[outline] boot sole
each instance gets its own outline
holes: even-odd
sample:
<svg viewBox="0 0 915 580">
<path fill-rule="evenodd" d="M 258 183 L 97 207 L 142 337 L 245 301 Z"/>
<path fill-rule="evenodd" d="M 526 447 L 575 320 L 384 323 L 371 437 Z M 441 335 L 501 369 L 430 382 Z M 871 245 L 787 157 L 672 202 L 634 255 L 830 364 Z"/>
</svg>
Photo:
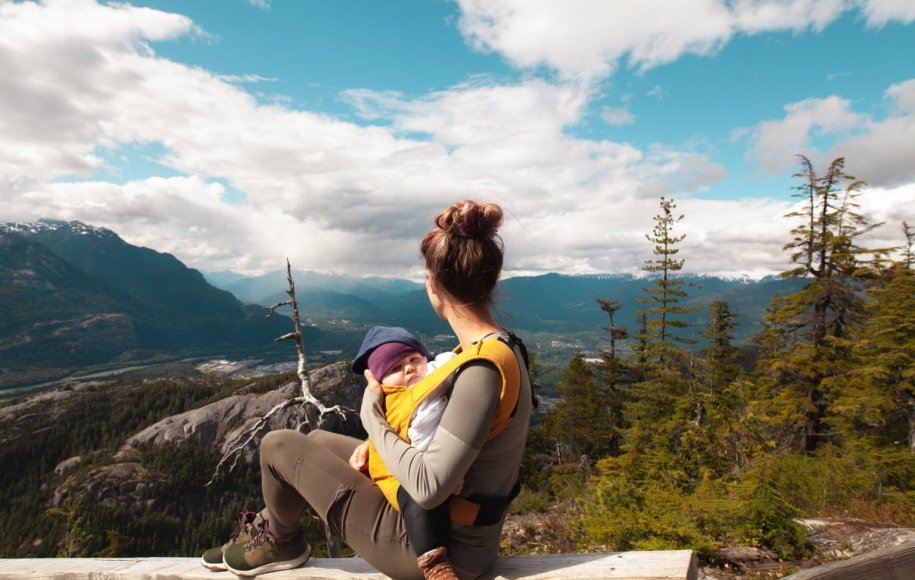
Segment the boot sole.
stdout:
<svg viewBox="0 0 915 580">
<path fill-rule="evenodd" d="M 238 570 L 223 562 L 223 570 L 227 570 L 241 577 L 253 577 L 262 574 L 274 571 L 284 570 L 297 568 L 303 565 L 309 560 L 312 550 L 310 544 L 304 553 L 294 559 L 266 564 L 259 567 L 248 570 Z"/>
<path fill-rule="evenodd" d="M 201 558 L 201 565 L 206 568 L 212 571 L 225 571 L 227 570 L 226 566 L 222 563 L 214 563 L 208 562 Z"/>
</svg>

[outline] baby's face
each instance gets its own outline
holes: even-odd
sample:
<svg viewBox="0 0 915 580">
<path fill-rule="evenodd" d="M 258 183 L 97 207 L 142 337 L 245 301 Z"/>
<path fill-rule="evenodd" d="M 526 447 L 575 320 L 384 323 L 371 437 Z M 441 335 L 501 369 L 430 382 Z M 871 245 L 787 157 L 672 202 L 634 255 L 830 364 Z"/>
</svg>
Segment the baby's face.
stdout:
<svg viewBox="0 0 915 580">
<path fill-rule="evenodd" d="M 399 360 L 382 378 L 382 384 L 393 386 L 411 386 L 420 380 L 425 376 L 427 369 L 427 360 L 423 355 L 418 352 L 414 352 Z"/>
</svg>

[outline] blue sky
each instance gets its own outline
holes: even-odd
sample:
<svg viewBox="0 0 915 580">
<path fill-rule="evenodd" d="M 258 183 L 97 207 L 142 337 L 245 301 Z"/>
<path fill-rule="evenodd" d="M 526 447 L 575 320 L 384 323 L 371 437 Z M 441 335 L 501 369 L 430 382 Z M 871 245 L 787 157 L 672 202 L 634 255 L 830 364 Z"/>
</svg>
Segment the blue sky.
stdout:
<svg viewBox="0 0 915 580">
<path fill-rule="evenodd" d="M 280 268 L 287 255 L 298 268 L 359 274 L 418 277 L 417 242 L 436 211 L 460 197 L 493 199 L 504 206 L 508 274 L 638 272 L 652 249 L 644 238 L 661 195 L 678 199 L 686 270 L 734 276 L 771 274 L 788 267 L 781 247 L 787 239 L 796 153 L 808 155 L 822 170 L 834 156 L 846 156 L 849 171 L 870 184 L 861 204 L 872 220 L 888 222 L 874 234 L 873 244 L 900 243 L 900 221 L 915 222 L 915 4 L 909 0 L 713 0 L 640 2 L 495 0 L 315 1 L 143 1 L 109 4 L 88 0 L 0 1 L 0 194 L 0 220 L 76 219 L 111 228 L 133 243 L 173 253 L 194 268 L 253 273 Z"/>
</svg>

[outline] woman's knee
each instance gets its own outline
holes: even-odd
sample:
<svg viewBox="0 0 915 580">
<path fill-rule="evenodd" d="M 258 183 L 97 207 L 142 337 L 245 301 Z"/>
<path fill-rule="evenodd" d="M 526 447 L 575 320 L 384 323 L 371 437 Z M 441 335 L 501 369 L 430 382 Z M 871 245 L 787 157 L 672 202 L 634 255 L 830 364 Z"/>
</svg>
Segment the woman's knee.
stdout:
<svg viewBox="0 0 915 580">
<path fill-rule="evenodd" d="M 292 448 L 301 446 L 304 436 L 300 433 L 296 431 L 287 429 L 268 432 L 262 439 L 260 445 L 260 456 L 262 464 L 269 464 L 274 458 L 287 456 Z"/>
</svg>

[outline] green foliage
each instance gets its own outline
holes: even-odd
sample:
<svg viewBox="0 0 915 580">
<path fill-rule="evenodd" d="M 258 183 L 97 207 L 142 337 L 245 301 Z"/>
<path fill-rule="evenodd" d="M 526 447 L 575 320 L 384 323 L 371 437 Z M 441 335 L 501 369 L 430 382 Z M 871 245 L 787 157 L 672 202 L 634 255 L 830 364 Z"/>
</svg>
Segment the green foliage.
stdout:
<svg viewBox="0 0 915 580">
<path fill-rule="evenodd" d="M 707 557 L 722 541 L 737 541 L 734 524 L 739 516 L 741 506 L 733 489 L 706 480 L 692 492 L 685 492 L 679 486 L 659 481 L 652 483 L 632 479 L 622 472 L 613 472 L 613 461 L 600 463 L 601 475 L 593 479 L 587 493 L 581 500 L 583 511 L 579 523 L 589 544 L 604 546 L 609 550 L 657 549 L 692 549 Z"/>
<path fill-rule="evenodd" d="M 906 449 L 877 447 L 872 444 L 861 442 L 844 448 L 825 446 L 815 454 L 788 453 L 770 456 L 769 475 L 771 484 L 786 501 L 808 516 L 849 516 L 852 506 L 857 513 L 881 512 L 881 506 L 906 504 L 906 495 L 915 490 L 915 465 Z M 915 518 L 915 512 L 897 513 L 892 509 L 885 510 L 888 519 L 902 525 L 911 525 Z"/>
<path fill-rule="evenodd" d="M 800 515 L 798 510 L 785 501 L 764 476 L 758 480 L 746 504 L 746 518 L 743 527 L 746 539 L 755 545 L 769 548 L 776 552 L 782 559 L 795 559 L 806 555 L 806 530 L 793 519 Z"/>
<path fill-rule="evenodd" d="M 543 421 L 544 434 L 562 448 L 560 454 L 567 461 L 577 462 L 582 455 L 592 458 L 599 457 L 609 452 L 613 433 L 612 417 L 609 411 L 609 393 L 598 385 L 592 370 L 580 354 L 576 354 L 570 362 L 557 390 L 562 394 L 562 398 L 555 408 L 545 414 Z"/>
<path fill-rule="evenodd" d="M 829 430 L 833 401 L 842 394 L 836 383 L 846 372 L 850 349 L 849 330 L 864 317 L 864 302 L 861 296 L 862 281 L 876 276 L 888 253 L 888 249 L 869 249 L 858 245 L 858 239 L 879 224 L 868 224 L 867 219 L 857 212 L 857 199 L 864 184 L 844 172 L 844 158 L 836 158 L 823 175 L 817 175 L 809 159 L 800 155 L 802 170 L 797 175 L 803 182 L 796 188 L 804 202 L 803 209 L 785 217 L 801 218 L 785 248 L 791 251 L 795 267 L 782 273 L 783 277 L 808 279 L 804 288 L 798 292 L 774 300 L 767 321 L 766 357 L 760 360 L 758 373 L 776 394 L 767 409 L 764 403 L 758 407 L 771 416 L 770 425 L 777 437 L 809 452 L 835 439 L 836 434 Z"/>
<path fill-rule="evenodd" d="M 513 514 L 536 512 L 544 512 L 551 505 L 552 500 L 549 494 L 544 491 L 538 490 L 532 490 L 528 487 L 524 486 L 509 508 L 509 512 Z"/>
<path fill-rule="evenodd" d="M 682 266 L 671 229 L 678 219 L 665 199 L 652 236 L 655 258 L 647 263 L 659 279 L 647 292 L 639 330 L 631 338 L 617 326 L 613 317 L 623 306 L 619 300 L 598 300 L 610 319 L 600 378 L 619 398 L 619 440 L 596 463 L 596 475 L 580 476 L 581 469 L 550 444 L 556 442 L 554 431 L 532 432 L 530 454 L 536 469 L 528 469 L 528 486 L 569 507 L 568 517 L 581 545 L 614 550 L 692 548 L 708 559 L 718 545 L 751 545 L 769 548 L 787 560 L 807 556 L 806 534 L 797 517 L 858 517 L 910 526 L 915 518 L 915 342 L 915 282 L 911 272 L 913 230 L 905 225 L 907 244 L 903 260 L 887 267 L 886 251 L 861 248 L 855 240 L 871 228 L 857 211 L 855 199 L 863 184 L 845 175 L 841 158 L 819 177 L 807 161 L 800 190 L 807 201 L 789 247 L 796 268 L 784 274 L 798 279 L 797 291 L 774 299 L 749 355 L 732 344 L 736 319 L 725 301 L 710 303 L 708 325 L 702 332 L 707 344 L 698 354 L 673 337 L 689 327 L 669 323 L 677 318 L 676 301 L 686 297 L 668 275 Z"/>
<path fill-rule="evenodd" d="M 674 225 L 683 219 L 683 215 L 675 216 L 676 202 L 662 197 L 660 201 L 661 212 L 653 218 L 655 225 L 651 234 L 646 234 L 646 239 L 654 244 L 653 254 L 655 258 L 646 260 L 643 270 L 656 275 L 651 286 L 643 287 L 646 296 L 639 301 L 647 304 L 645 311 L 647 315 L 645 326 L 641 334 L 646 344 L 648 360 L 659 362 L 662 366 L 670 362 L 672 358 L 682 356 L 678 345 L 694 344 L 694 340 L 683 336 L 681 332 L 689 326 L 682 316 L 698 309 L 694 306 L 679 305 L 688 295 L 684 288 L 684 280 L 675 276 L 683 267 L 685 260 L 674 258 L 679 252 L 677 245 L 685 239 L 685 235 L 674 236 L 673 231 Z"/>
<path fill-rule="evenodd" d="M 0 552 L 10 557 L 47 557 L 59 555 L 197 555 L 201 550 L 223 542 L 240 510 L 260 505 L 258 467 L 244 465 L 207 488 L 203 488 L 219 458 L 218 451 L 187 446 L 144 449 L 140 461 L 148 472 L 139 501 L 122 506 L 115 502 L 97 502 L 81 497 L 70 498 L 48 510 L 55 489 L 68 477 L 81 478 L 98 463 L 105 463 L 127 437 L 162 419 L 224 398 L 238 391 L 260 391 L 283 383 L 287 377 L 269 377 L 249 382 L 201 377 L 186 378 L 130 379 L 79 387 L 61 393 L 72 396 L 49 401 L 40 411 L 2 425 L 0 441 L 0 510 L 12 516 L 0 519 Z M 67 458 L 81 456 L 80 466 L 60 478 L 53 476 L 55 466 Z M 314 546 L 323 546 L 323 527 L 318 526 Z"/>
</svg>

